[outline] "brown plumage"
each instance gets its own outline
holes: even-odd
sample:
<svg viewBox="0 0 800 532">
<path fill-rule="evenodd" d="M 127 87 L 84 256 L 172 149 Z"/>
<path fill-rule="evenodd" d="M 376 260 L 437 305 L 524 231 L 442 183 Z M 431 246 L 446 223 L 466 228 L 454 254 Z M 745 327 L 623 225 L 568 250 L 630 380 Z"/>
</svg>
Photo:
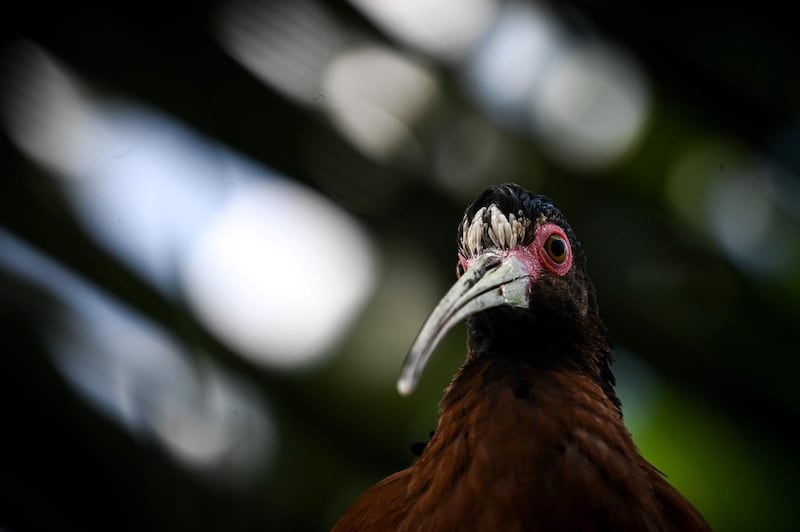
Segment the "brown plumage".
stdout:
<svg viewBox="0 0 800 532">
<path fill-rule="evenodd" d="M 388 477 L 363 493 L 334 526 L 335 531 L 366 530 L 386 531 L 451 530 L 644 530 L 710 530 L 702 516 L 639 454 L 623 420 L 611 370 L 611 345 L 597 310 L 593 288 L 585 270 L 585 257 L 568 223 L 550 200 L 510 184 L 488 189 L 467 210 L 459 229 L 459 280 L 437 306 L 412 347 L 399 382 L 401 393 L 411 392 L 430 353 L 448 328 L 466 316 L 468 320 L 468 357 L 441 400 L 437 429 L 417 460 L 408 468 Z"/>
</svg>

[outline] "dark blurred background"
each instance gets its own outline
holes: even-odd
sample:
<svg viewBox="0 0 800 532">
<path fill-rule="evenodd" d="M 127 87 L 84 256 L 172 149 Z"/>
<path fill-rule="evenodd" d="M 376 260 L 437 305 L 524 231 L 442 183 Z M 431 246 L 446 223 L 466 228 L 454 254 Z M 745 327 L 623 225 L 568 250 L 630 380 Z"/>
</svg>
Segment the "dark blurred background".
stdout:
<svg viewBox="0 0 800 532">
<path fill-rule="evenodd" d="M 617 351 L 616 371 L 627 422 L 642 452 L 721 530 L 797 530 L 800 464 L 797 321 L 800 314 L 800 52 L 795 18 L 760 3 L 682 11 L 670 3 L 558 2 L 484 0 L 156 2 L 116 4 L 24 2 L 3 14 L 0 56 L 0 423 L 0 528 L 6 530 L 326 530 L 362 489 L 412 461 L 409 447 L 435 427 L 437 401 L 464 354 L 464 328 L 447 335 L 415 395 L 402 400 L 394 390 L 398 367 L 420 324 L 454 278 L 456 225 L 468 201 L 489 184 L 514 181 L 555 198 L 581 239 Z"/>
</svg>

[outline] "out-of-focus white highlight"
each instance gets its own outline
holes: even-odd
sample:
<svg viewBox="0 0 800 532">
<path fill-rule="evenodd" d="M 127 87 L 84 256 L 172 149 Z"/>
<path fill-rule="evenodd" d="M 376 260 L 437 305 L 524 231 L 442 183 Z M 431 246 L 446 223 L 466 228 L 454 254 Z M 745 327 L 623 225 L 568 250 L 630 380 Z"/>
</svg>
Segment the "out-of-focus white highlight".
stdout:
<svg viewBox="0 0 800 532">
<path fill-rule="evenodd" d="M 337 57 L 326 70 L 323 86 L 326 108 L 333 122 L 350 141 L 367 155 L 383 162 L 413 146 L 414 140 L 411 126 L 423 117 L 438 94 L 437 81 L 422 65 L 387 48 L 372 46 L 365 46 L 353 49 Z"/>
<path fill-rule="evenodd" d="M 458 59 L 468 52 L 481 37 L 493 20 L 497 6 L 496 0 L 351 0 L 351 2 L 385 30 L 414 47 L 443 59 Z"/>
<path fill-rule="evenodd" d="M 190 463 L 207 463 L 212 461 L 220 467 L 232 468 L 247 473 L 246 468 L 252 467 L 265 452 L 274 453 L 276 445 L 276 429 L 257 407 L 260 398 L 246 384 L 226 373 L 214 370 L 213 366 L 206 363 L 195 369 L 195 380 L 188 382 L 196 386 L 185 390 L 186 395 L 194 399 L 191 406 L 184 402 L 171 402 L 166 405 L 155 420 L 154 429 L 162 441 L 176 457 Z M 214 431 L 209 430 L 209 419 L 213 420 Z M 243 435 L 235 440 L 231 440 L 231 435 Z M 237 390 L 237 394 L 228 393 L 231 388 Z"/>
<path fill-rule="evenodd" d="M 86 144 L 81 133 L 88 130 L 97 131 L 101 126 L 97 121 L 90 104 L 90 98 L 85 88 L 65 69 L 57 63 L 43 50 L 30 42 L 22 41 L 6 49 L 4 60 L 8 78 L 4 80 L 2 114 L 8 133 L 21 149 L 46 167 L 70 177 L 80 176 L 92 170 L 79 165 L 86 162 Z M 116 146 L 101 134 L 97 139 L 107 143 L 103 146 L 96 146 L 103 154 L 117 154 L 123 151 L 122 146 Z"/>
<path fill-rule="evenodd" d="M 795 176 L 781 175 L 778 169 L 764 160 L 749 165 L 732 168 L 723 176 L 711 182 L 707 195 L 709 228 L 720 246 L 737 265 L 753 273 L 772 276 L 789 274 L 800 257 L 800 241 L 795 225 L 781 217 L 777 202 L 772 197 L 772 182 L 781 179 L 795 180 Z"/>
<path fill-rule="evenodd" d="M 553 17 L 542 7 L 534 3 L 512 3 L 501 10 L 494 27 L 479 48 L 475 50 L 467 69 L 467 78 L 478 100 L 503 122 L 521 128 L 527 124 L 527 109 L 531 92 L 535 91 L 551 61 L 559 51 L 565 37 Z"/>
<path fill-rule="evenodd" d="M 21 46 L 15 62 L 19 75 L 10 80 L 11 90 L 3 108 L 9 134 L 26 154 L 63 179 L 62 184 L 76 215 L 98 240 L 165 292 L 172 292 L 178 262 L 230 188 L 221 177 L 225 151 L 207 143 L 187 129 L 163 116 L 124 102 L 91 98 L 90 92 L 78 79 L 38 47 L 29 44 Z"/>
<path fill-rule="evenodd" d="M 240 184 L 213 219 L 188 256 L 182 275 L 191 303 L 208 326 L 237 349 L 255 359 L 286 367 L 298 366 L 318 359 L 325 354 L 351 322 L 374 287 L 375 267 L 372 252 L 364 235 L 356 224 L 325 199 L 286 181 L 253 179 L 257 169 L 241 165 L 234 172 Z"/>
<path fill-rule="evenodd" d="M 800 262 L 800 234 L 797 229 L 795 209 L 800 196 L 796 191 L 797 176 L 775 161 L 751 152 L 737 145 L 721 142 L 704 142 L 691 146 L 673 165 L 667 183 L 667 197 L 674 212 L 697 232 L 706 235 L 717 244 L 736 266 L 750 274 L 793 282 L 793 273 Z"/>
<path fill-rule="evenodd" d="M 81 394 L 107 416 L 121 423 L 139 438 L 156 440 L 181 462 L 194 468 L 216 473 L 218 478 L 245 479 L 271 459 L 276 449 L 275 428 L 266 410 L 264 401 L 244 384 L 208 362 L 193 364 L 191 355 L 163 329 L 96 290 L 49 259 L 0 229 L 0 263 L 4 270 L 40 286 L 56 297 L 63 306 L 55 319 L 41 321 L 42 332 L 56 366 Z"/>
<path fill-rule="evenodd" d="M 648 116 L 649 104 L 649 88 L 637 65 L 620 50 L 599 40 L 577 40 L 549 10 L 535 3 L 512 2 L 501 10 L 494 26 L 467 66 L 466 79 L 479 102 L 502 124 L 533 135 L 539 139 L 550 156 L 566 167 L 581 171 L 593 171 L 614 163 L 629 150 L 639 136 Z"/>
<path fill-rule="evenodd" d="M 245 0 L 228 5 L 223 9 L 217 33 L 220 42 L 230 55 L 265 83 L 302 105 L 315 107 L 325 112 L 341 134 L 366 156 L 383 163 L 394 162 L 396 158 L 417 160 L 423 156 L 412 129 L 431 107 L 438 93 L 438 82 L 428 69 L 418 61 L 389 48 L 370 43 L 369 39 L 349 30 L 321 5 L 309 0 L 294 2 L 260 2 Z M 473 11 L 471 16 L 484 21 L 489 15 L 483 12 L 482 4 L 491 5 L 491 0 L 469 0 L 465 9 Z M 394 5 L 374 3 L 370 9 L 381 11 L 388 8 L 393 13 L 389 18 L 413 8 L 401 2 L 390 3 Z"/>
<path fill-rule="evenodd" d="M 367 237 L 353 218 L 328 200 L 300 184 L 290 182 L 204 138 L 168 118 L 134 104 L 92 97 L 82 83 L 36 46 L 28 45 L 19 57 L 15 88 L 3 108 L 10 135 L 26 154 L 58 175 L 78 218 L 95 238 L 163 291 L 176 297 L 182 287 L 199 318 L 227 343 L 258 362 L 284 367 L 300 367 L 329 355 L 371 293 L 374 285 L 375 257 Z"/>
<path fill-rule="evenodd" d="M 301 105 L 312 106 L 323 102 L 324 95 L 320 94 L 322 75 L 327 64 L 350 39 L 339 23 L 319 3 L 309 0 L 283 1 L 242 0 L 237 2 L 225 3 L 218 19 L 217 36 L 222 46 L 235 60 L 264 82 Z"/>
<path fill-rule="evenodd" d="M 551 154 L 563 164 L 579 169 L 591 169 L 603 167 L 617 160 L 635 141 L 646 119 L 649 103 L 648 91 L 643 78 L 638 71 L 620 51 L 596 45 L 570 47 L 562 52 L 547 72 L 539 90 L 532 95 L 531 106 L 535 128 L 548 147 Z"/>
</svg>

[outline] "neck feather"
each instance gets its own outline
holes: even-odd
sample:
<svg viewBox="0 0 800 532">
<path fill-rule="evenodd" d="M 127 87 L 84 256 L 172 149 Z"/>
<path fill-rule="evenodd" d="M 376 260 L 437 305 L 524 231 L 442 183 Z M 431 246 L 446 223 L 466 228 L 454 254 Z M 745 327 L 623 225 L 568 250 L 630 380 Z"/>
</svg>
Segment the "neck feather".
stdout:
<svg viewBox="0 0 800 532">
<path fill-rule="evenodd" d="M 579 320 L 569 321 L 548 318 L 547 314 L 540 315 L 501 307 L 479 313 L 467 320 L 469 354 L 462 371 L 477 361 L 492 360 L 491 367 L 502 370 L 523 369 L 527 372 L 551 373 L 555 371 L 562 371 L 587 376 L 597 382 L 621 416 L 621 404 L 614 390 L 615 379 L 611 370 L 612 358 L 612 346 L 604 326 L 595 312 L 590 312 Z"/>
</svg>

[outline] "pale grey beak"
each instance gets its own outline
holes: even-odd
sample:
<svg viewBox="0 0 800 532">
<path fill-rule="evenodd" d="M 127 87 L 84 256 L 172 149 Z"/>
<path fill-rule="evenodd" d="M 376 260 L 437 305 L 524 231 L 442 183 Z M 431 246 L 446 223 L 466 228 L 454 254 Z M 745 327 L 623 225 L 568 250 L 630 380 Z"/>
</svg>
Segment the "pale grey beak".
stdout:
<svg viewBox="0 0 800 532">
<path fill-rule="evenodd" d="M 503 258 L 496 254 L 486 253 L 475 260 L 469 268 L 450 289 L 434 309 L 422 327 L 410 349 L 403 364 L 397 386 L 399 393 L 406 397 L 415 389 L 423 370 L 436 346 L 448 331 L 455 325 L 470 315 L 489 308 L 505 305 L 516 307 L 527 307 L 529 303 L 529 287 L 531 280 L 522 263 L 514 255 Z"/>
</svg>

